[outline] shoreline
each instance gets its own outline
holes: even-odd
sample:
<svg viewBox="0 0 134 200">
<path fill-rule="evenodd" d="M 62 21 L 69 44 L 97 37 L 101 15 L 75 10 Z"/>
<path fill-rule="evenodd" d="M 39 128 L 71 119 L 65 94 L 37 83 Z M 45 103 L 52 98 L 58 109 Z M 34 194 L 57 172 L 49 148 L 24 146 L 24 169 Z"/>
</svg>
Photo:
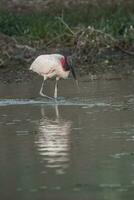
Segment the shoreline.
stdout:
<svg viewBox="0 0 134 200">
<path fill-rule="evenodd" d="M 46 9 L 45 12 L 35 11 L 31 14 L 27 8 L 23 9 L 27 12 L 17 12 L 15 14 L 9 6 L 9 12 L 2 10 L 0 17 L 0 81 L 5 83 L 26 81 L 33 79 L 34 75 L 30 73 L 28 69 L 33 60 L 39 55 L 44 54 L 53 53 L 68 54 L 72 55 L 74 66 L 79 77 L 87 75 L 89 80 L 103 79 L 107 80 L 118 79 L 125 77 L 133 76 L 134 70 L 134 26 L 131 14 L 133 10 L 131 6 L 127 8 L 118 6 L 108 6 L 108 9 L 105 9 L 89 5 L 83 3 L 79 8 L 78 4 L 77 7 L 57 7 L 51 7 Z M 18 8 L 19 4 L 17 4 Z"/>
</svg>

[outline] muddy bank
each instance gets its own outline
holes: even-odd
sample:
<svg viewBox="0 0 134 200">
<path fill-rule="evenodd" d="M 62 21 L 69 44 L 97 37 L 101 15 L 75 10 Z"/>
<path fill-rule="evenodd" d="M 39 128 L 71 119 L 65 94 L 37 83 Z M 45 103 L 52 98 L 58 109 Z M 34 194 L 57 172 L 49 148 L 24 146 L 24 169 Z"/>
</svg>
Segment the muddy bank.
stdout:
<svg viewBox="0 0 134 200">
<path fill-rule="evenodd" d="M 90 38 L 85 40 L 85 37 L 81 38 L 76 37 L 73 45 L 69 47 L 65 48 L 61 45 L 53 46 L 49 47 L 45 47 L 43 41 L 35 41 L 29 45 L 23 44 L 12 37 L 10 37 L 1 33 L 0 36 L 0 81 L 5 83 L 16 82 L 29 81 L 37 76 L 29 71 L 29 67 L 33 60 L 40 54 L 53 53 L 71 54 L 73 61 L 75 67 L 78 75 L 79 76 L 87 75 L 89 80 L 100 79 L 115 79 L 127 77 L 133 75 L 134 71 L 134 57 L 132 53 L 133 51 L 133 47 L 127 47 L 127 51 L 123 51 L 115 46 L 115 44 L 106 43 L 102 37 L 95 37 L 95 33 L 93 33 L 92 38 L 94 34 L 94 39 L 90 40 Z M 123 44 L 122 49 L 124 50 L 126 44 Z M 97 39 L 97 45 L 95 44 Z M 101 41 L 100 43 L 99 38 Z"/>
<path fill-rule="evenodd" d="M 14 10 L 20 12 L 21 10 L 21 12 L 37 10 L 44 10 L 55 6 L 56 7 L 68 7 L 77 6 L 85 4 L 85 5 L 89 4 L 89 1 L 87 0 L 51 0 L 29 0 L 31 1 L 23 0 L 24 1 L 18 0 L 1 0 L 0 4 L 0 8 L 3 9 Z M 121 0 L 118 1 L 114 0 L 90 0 L 90 5 L 94 5 L 100 7 L 105 6 L 103 5 L 110 6 L 108 5 L 116 6 L 124 4 L 126 6 L 130 5 L 129 6 L 133 5 L 133 0 L 127 0 L 129 1 Z"/>
</svg>

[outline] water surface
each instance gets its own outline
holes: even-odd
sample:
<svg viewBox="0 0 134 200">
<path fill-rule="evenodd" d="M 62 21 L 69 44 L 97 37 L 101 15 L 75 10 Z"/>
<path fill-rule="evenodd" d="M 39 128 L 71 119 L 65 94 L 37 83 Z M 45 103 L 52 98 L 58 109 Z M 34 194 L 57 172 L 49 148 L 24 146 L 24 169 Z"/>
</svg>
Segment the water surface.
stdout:
<svg viewBox="0 0 134 200">
<path fill-rule="evenodd" d="M 106 81 L 99 81 L 89 82 L 85 80 L 81 80 L 79 92 L 71 80 L 65 81 L 61 81 L 59 87 L 59 93 L 60 97 L 57 102 L 43 99 L 38 96 L 38 92 L 40 85 L 40 81 L 28 83 L 4 85 L 0 85 L 0 181 L 0 199 L 5 200 L 9 199 L 20 200 L 57 200 L 61 199 L 68 200 L 76 199 L 81 200 L 114 200 L 132 200 L 134 197 L 134 93 L 133 88 L 134 82 L 131 78 L 126 80 Z M 47 83 L 47 91 L 51 96 L 53 92 L 54 82 Z"/>
</svg>

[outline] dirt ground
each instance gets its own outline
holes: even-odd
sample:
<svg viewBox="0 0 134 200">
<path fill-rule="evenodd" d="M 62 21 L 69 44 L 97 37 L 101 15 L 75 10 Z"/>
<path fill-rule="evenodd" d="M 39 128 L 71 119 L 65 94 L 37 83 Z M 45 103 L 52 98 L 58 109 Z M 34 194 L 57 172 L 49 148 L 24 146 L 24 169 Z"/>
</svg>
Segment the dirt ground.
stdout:
<svg viewBox="0 0 134 200">
<path fill-rule="evenodd" d="M 58 7 L 59 5 L 65 7 L 69 7 L 81 4 L 89 4 L 98 6 L 111 5 L 115 6 L 116 5 L 121 5 L 123 4 L 127 6 L 133 4 L 133 0 L 98 0 L 22 0 L 1 0 L 0 3 L 0 8 L 2 9 L 6 9 L 18 11 L 33 11 L 33 9 L 38 10 L 43 10 L 53 6 L 57 6 Z"/>
<path fill-rule="evenodd" d="M 79 54 L 79 49 L 73 60 L 74 66 L 76 70 L 79 77 L 84 76 L 88 76 L 88 80 L 103 79 L 111 80 L 112 79 L 120 79 L 128 77 L 133 75 L 134 71 L 134 56 L 121 51 L 118 49 L 110 49 L 104 48 L 100 55 L 99 48 L 93 46 L 91 52 L 90 48 L 86 53 L 84 47 L 81 47 L 80 50 L 81 52 Z M 18 83 L 24 81 L 29 81 L 37 76 L 30 72 L 29 68 L 32 62 L 37 56 L 41 54 L 52 53 L 58 53 L 65 54 L 69 52 L 73 54 L 74 48 L 70 49 L 55 48 L 44 49 L 41 47 L 36 49 L 36 48 L 26 45 L 18 43 L 14 38 L 8 36 L 1 33 L 0 36 L 0 81 L 4 83 L 9 83 L 14 82 Z M 93 52 L 93 47 L 95 48 Z"/>
<path fill-rule="evenodd" d="M 110 80 L 112 79 L 125 78 L 133 75 L 134 71 L 134 54 L 130 55 L 130 54 L 122 51 L 121 49 L 113 47 L 111 48 L 105 48 L 100 54 L 100 49 L 97 49 L 96 46 L 91 46 L 89 50 L 86 46 L 82 47 L 80 46 L 81 50 L 78 49 L 77 53 L 74 60 L 74 65 L 79 76 L 87 75 L 89 80 L 99 79 L 101 78 Z M 16 41 L 15 38 L 0 33 L 0 82 L 6 83 L 28 81 L 36 77 L 36 75 L 32 73 L 28 70 L 32 62 L 38 55 L 48 53 L 62 53 L 67 50 L 71 55 L 75 47 L 68 50 L 67 48 L 63 49 L 60 47 L 53 47 L 46 49 L 42 48 L 42 44 L 39 48 L 34 47 L 37 45 L 25 45 L 20 42 Z M 29 1 L 25 0 L 21 1 L 22 0 L 0 0 L 0 9 L 6 9 L 18 11 L 29 11 L 34 9 L 38 10 L 42 9 L 46 9 L 54 4 L 59 5 L 57 4 L 61 4 L 64 6 L 69 6 L 82 3 L 89 3 L 89 0 L 81 0 L 83 1 L 77 0 L 61 0 L 63 1 L 57 0 L 33 0 Z M 107 4 L 121 4 L 119 3 L 130 4 L 134 2 L 131 0 L 127 1 L 123 0 L 118 1 L 114 0 L 108 0 L 110 1 L 102 0 L 90 0 L 91 4 L 94 4 L 98 6 L 102 5 L 102 3 Z M 133 51 L 133 46 L 132 49 L 130 47 L 130 52 Z M 81 43 L 83 44 L 83 40 Z M 81 54 L 80 56 L 79 51 Z"/>
</svg>

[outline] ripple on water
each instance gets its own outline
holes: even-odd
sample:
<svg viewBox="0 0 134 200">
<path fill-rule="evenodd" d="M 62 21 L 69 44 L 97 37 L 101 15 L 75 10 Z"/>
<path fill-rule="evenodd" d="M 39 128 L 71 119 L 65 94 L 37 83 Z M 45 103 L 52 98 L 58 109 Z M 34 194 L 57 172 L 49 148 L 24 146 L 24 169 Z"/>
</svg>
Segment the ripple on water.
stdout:
<svg viewBox="0 0 134 200">
<path fill-rule="evenodd" d="M 15 125 L 15 122 L 7 122 L 6 124 L 7 126 L 10 125 Z"/>
<path fill-rule="evenodd" d="M 130 156 L 134 156 L 134 152 L 120 152 L 122 153 L 117 153 L 111 156 L 115 159 L 119 159 L 125 156 L 128 156 L 126 157 Z"/>
<path fill-rule="evenodd" d="M 49 100 L 40 98 L 41 99 L 37 98 L 39 99 L 32 99 L 34 100 L 30 99 L 1 99 L 0 102 L 0 106 L 4 106 L 19 105 L 27 105 L 25 104 L 30 105 L 40 104 L 47 105 L 59 105 L 72 106 L 70 105 L 77 106 L 83 106 L 84 108 L 89 107 L 87 108 L 91 108 L 95 106 L 103 107 L 107 106 L 111 106 L 111 104 L 104 102 L 100 102 L 99 100 L 99 102 L 95 100 L 79 98 L 63 99 L 58 99 L 57 101 L 53 100 Z"/>
<path fill-rule="evenodd" d="M 47 190 L 48 188 L 48 186 L 44 185 L 40 186 L 40 189 L 43 190 Z"/>
<path fill-rule="evenodd" d="M 124 128 L 119 128 L 113 132 L 114 135 L 119 137 L 122 138 L 124 137 L 126 141 L 134 141 L 134 128 L 132 124 L 131 126 L 123 127 Z"/>
<path fill-rule="evenodd" d="M 17 136 L 25 136 L 29 135 L 29 130 L 17 130 L 16 133 Z"/>
<path fill-rule="evenodd" d="M 70 137 L 69 137 L 71 130 L 71 122 L 69 121 L 64 121 L 61 119 L 53 120 L 44 119 L 44 118 L 40 120 L 39 127 L 38 126 L 39 131 L 37 135 L 35 137 L 35 142 L 37 149 L 42 161 L 45 161 L 45 167 L 48 168 L 55 170 L 55 172 L 58 174 L 62 174 L 66 172 L 64 171 L 68 168 L 70 160 L 69 158 L 70 150 Z"/>
<path fill-rule="evenodd" d="M 90 191 L 97 191 L 95 192 L 105 190 L 121 192 L 125 192 L 129 190 L 130 189 L 134 190 L 134 185 L 133 183 L 131 184 L 126 185 L 118 183 L 102 183 L 98 185 L 85 184 L 81 184 L 71 185 L 67 187 L 66 187 L 59 185 L 52 186 L 42 185 L 36 188 L 32 188 L 28 190 L 30 193 L 34 193 L 42 191 L 59 191 L 67 189 L 65 190 L 69 192 L 71 191 L 75 192 Z M 23 192 L 23 188 L 19 187 L 21 188 L 16 188 L 17 192 Z"/>
</svg>

